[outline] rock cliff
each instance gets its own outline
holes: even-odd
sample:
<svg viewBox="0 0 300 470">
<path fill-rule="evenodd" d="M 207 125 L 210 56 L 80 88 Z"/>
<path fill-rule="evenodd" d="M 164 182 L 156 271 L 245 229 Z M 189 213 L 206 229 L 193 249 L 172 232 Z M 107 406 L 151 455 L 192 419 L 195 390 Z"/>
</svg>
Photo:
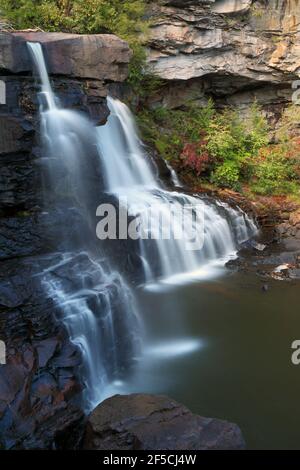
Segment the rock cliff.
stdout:
<svg viewBox="0 0 300 470">
<path fill-rule="evenodd" d="M 15 449 L 76 447 L 83 419 L 80 403 L 81 382 L 77 374 L 81 363 L 80 353 L 70 341 L 67 333 L 60 319 L 61 313 L 51 298 L 46 295 L 39 274 L 56 259 L 54 252 L 59 240 L 59 228 L 67 224 L 70 236 L 76 238 L 77 215 L 66 210 L 56 212 L 44 206 L 42 194 L 41 155 L 37 94 L 38 88 L 32 75 L 32 67 L 25 40 L 42 42 L 55 92 L 65 107 L 80 110 L 96 121 L 105 121 L 108 112 L 106 104 L 107 87 L 123 81 L 127 75 L 127 66 L 132 53 L 125 42 L 112 35 L 81 36 L 50 33 L 0 34 L 0 78 L 1 88 L 0 111 L 0 258 L 1 262 L 0 285 L 0 339 L 5 341 L 7 352 L 7 365 L 0 365 L 0 448 Z M 61 276 L 67 273 L 57 273 Z"/>
<path fill-rule="evenodd" d="M 212 0 L 168 1 L 150 2 L 150 14 L 152 23 L 148 54 L 149 65 L 166 83 L 164 88 L 154 99 L 172 107 L 180 105 L 189 99 L 204 103 L 209 96 L 213 96 L 220 105 L 232 105 L 245 109 L 256 98 L 273 118 L 292 98 L 292 82 L 300 76 L 300 5 L 298 0 Z"/>
</svg>

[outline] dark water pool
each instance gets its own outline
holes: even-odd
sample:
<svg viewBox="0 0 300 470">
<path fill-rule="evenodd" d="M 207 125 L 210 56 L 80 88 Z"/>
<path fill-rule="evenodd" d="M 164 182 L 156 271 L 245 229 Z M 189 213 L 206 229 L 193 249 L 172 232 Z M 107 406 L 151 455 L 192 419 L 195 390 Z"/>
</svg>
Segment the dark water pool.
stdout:
<svg viewBox="0 0 300 470">
<path fill-rule="evenodd" d="M 210 281 L 196 282 L 165 291 L 151 292 L 139 290 L 138 297 L 150 344 L 144 359 L 141 363 L 133 389 L 166 394 L 186 405 L 194 412 L 206 416 L 222 418 L 237 423 L 243 431 L 248 447 L 254 449 L 300 449 L 300 367 L 291 363 L 291 344 L 296 339 L 300 339 L 300 282 L 270 281 L 268 292 L 263 292 L 261 280 L 256 275 L 235 273 Z"/>
</svg>

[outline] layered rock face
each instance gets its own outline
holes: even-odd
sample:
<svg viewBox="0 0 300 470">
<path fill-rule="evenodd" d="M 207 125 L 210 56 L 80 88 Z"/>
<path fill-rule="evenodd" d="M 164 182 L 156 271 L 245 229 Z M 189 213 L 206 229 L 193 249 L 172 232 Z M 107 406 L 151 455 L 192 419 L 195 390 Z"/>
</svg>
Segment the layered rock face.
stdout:
<svg viewBox="0 0 300 470">
<path fill-rule="evenodd" d="M 45 207 L 43 199 L 42 168 L 43 157 L 40 143 L 37 93 L 39 89 L 32 75 L 32 67 L 25 40 L 42 42 L 49 67 L 54 90 L 64 107 L 80 110 L 97 122 L 105 120 L 108 113 L 106 98 L 108 85 L 118 85 L 127 76 L 127 66 L 132 53 L 126 43 L 114 36 L 108 35 L 84 36 L 38 33 L 0 34 L 0 160 L 0 255 L 1 263 L 0 286 L 0 339 L 5 341 L 7 353 L 7 365 L 0 365 L 0 448 L 13 449 L 76 447 L 84 416 L 80 407 L 80 393 L 82 388 L 78 374 L 80 370 L 81 356 L 78 350 L 70 341 L 60 318 L 61 312 L 52 299 L 47 296 L 40 275 L 55 259 L 54 251 L 62 241 L 60 237 L 62 227 L 67 225 L 70 237 L 77 238 L 78 225 L 74 211 L 67 212 L 68 208 L 54 212 L 50 207 Z"/>
<path fill-rule="evenodd" d="M 117 395 L 106 400 L 93 411 L 88 421 L 83 445 L 85 449 L 102 450 L 108 449 L 113 450 L 216 450 L 245 449 L 245 443 L 241 432 L 237 425 L 221 420 L 201 417 L 193 414 L 185 407 L 165 396 L 142 394 L 134 394 L 127 396 Z"/>
<path fill-rule="evenodd" d="M 300 9 L 298 0 L 232 0 L 226 2 L 222 0 L 208 1 L 195 0 L 187 1 L 171 1 L 152 2 L 150 9 L 153 23 L 149 48 L 148 59 L 153 71 L 166 81 L 165 91 L 155 98 L 172 107 L 180 105 L 188 98 L 204 103 L 208 96 L 213 96 L 220 105 L 230 105 L 246 107 L 256 98 L 272 116 L 282 108 L 282 106 L 292 100 L 292 82 L 300 75 Z"/>
</svg>

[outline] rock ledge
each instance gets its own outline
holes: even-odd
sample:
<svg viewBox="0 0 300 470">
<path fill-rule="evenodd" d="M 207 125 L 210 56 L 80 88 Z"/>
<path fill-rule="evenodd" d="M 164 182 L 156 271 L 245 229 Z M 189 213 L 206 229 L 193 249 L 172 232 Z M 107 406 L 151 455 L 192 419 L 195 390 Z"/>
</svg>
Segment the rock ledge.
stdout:
<svg viewBox="0 0 300 470">
<path fill-rule="evenodd" d="M 191 413 L 187 408 L 166 396 L 145 394 L 134 394 L 130 395 L 116 395 L 106 400 L 95 409 L 89 417 L 83 445 L 84 449 L 105 450 L 202 450 L 217 449 L 221 450 L 232 449 L 245 449 L 245 443 L 241 431 L 237 425 L 222 420 L 202 417 Z"/>
</svg>

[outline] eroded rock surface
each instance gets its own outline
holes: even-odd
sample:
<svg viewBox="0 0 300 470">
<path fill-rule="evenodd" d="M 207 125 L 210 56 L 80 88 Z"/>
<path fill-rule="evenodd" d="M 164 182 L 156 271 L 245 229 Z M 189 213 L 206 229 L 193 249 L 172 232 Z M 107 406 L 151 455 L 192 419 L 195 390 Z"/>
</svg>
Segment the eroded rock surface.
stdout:
<svg viewBox="0 0 300 470">
<path fill-rule="evenodd" d="M 298 0 L 235 0 L 229 1 L 217 0 L 213 2 L 193 0 L 188 2 L 176 1 L 151 2 L 152 25 L 148 57 L 149 64 L 153 71 L 166 81 L 166 86 L 159 98 L 165 104 L 171 107 L 181 106 L 187 98 L 200 101 L 212 95 L 221 104 L 245 107 L 256 98 L 272 116 L 292 99 L 291 85 L 300 75 L 300 10 Z M 181 97 L 181 88 L 185 91 Z"/>
<path fill-rule="evenodd" d="M 117 395 L 106 400 L 95 409 L 89 418 L 84 441 L 84 448 L 102 450 L 106 449 L 117 450 L 193 450 L 216 449 L 245 449 L 245 443 L 241 431 L 237 425 L 222 420 L 207 418 L 192 414 L 186 407 L 165 396 L 142 394 L 135 394 L 124 396 Z"/>
</svg>

